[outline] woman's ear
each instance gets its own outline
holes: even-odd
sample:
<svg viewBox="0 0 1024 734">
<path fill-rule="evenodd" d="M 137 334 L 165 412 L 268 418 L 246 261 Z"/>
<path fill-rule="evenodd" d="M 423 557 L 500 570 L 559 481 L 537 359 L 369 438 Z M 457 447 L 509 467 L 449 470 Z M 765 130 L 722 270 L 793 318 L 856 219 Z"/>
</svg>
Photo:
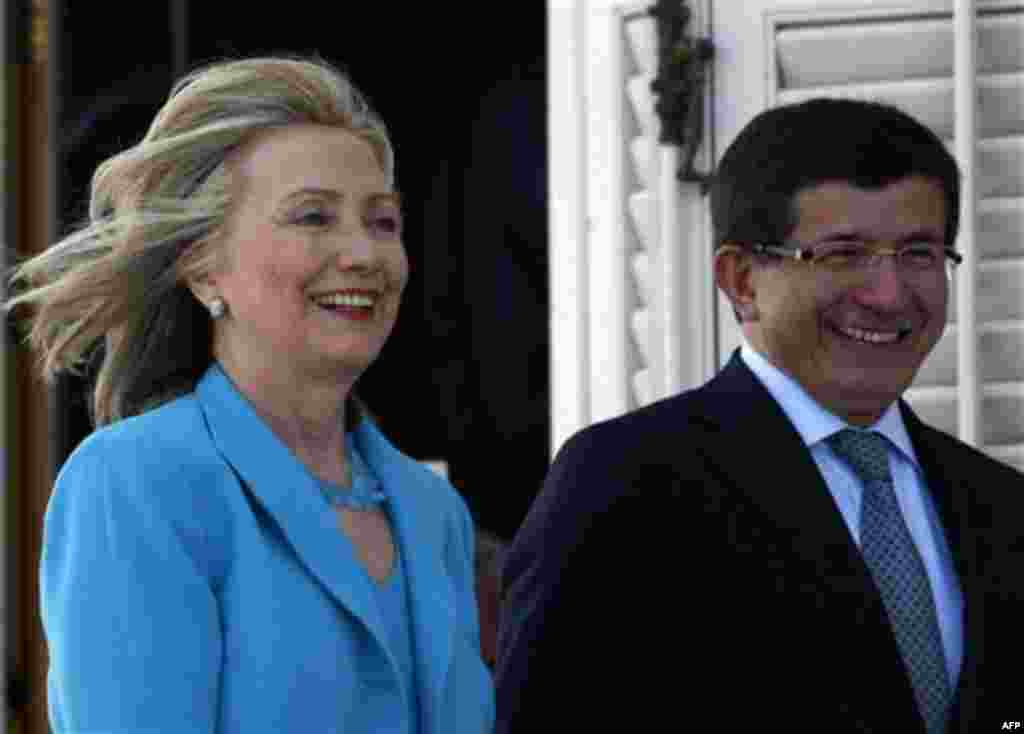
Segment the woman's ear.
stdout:
<svg viewBox="0 0 1024 734">
<path fill-rule="evenodd" d="M 726 242 L 716 250 L 714 261 L 714 274 L 716 285 L 732 303 L 734 312 L 741 323 L 757 321 L 759 317 L 756 295 L 756 270 L 753 254 L 744 248 Z"/>
<path fill-rule="evenodd" d="M 212 235 L 206 238 L 193 243 L 181 254 L 178 266 L 186 286 L 200 303 L 207 305 L 216 298 L 224 298 L 219 289 L 219 274 L 221 270 L 220 252 L 211 249 Z"/>
<path fill-rule="evenodd" d="M 208 275 L 204 275 L 188 279 L 186 285 L 198 301 L 205 306 L 220 296 L 215 278 Z"/>
</svg>

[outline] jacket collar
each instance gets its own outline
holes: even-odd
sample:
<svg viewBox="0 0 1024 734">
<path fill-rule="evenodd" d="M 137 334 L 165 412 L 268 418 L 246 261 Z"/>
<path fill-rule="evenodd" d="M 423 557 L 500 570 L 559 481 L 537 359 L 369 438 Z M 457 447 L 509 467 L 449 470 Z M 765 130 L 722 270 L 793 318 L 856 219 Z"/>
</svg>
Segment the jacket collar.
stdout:
<svg viewBox="0 0 1024 734">
<path fill-rule="evenodd" d="M 704 426 L 708 434 L 709 458 L 767 513 L 792 540 L 793 548 L 810 560 L 817 559 L 824 576 L 859 589 L 868 581 L 867 571 L 822 476 L 800 434 L 773 397 L 736 352 L 718 375 L 694 393 L 693 421 Z M 771 457 L 771 474 L 766 476 L 764 461 L 735 461 L 740 453 L 752 457 Z"/>
<path fill-rule="evenodd" d="M 398 667 L 389 649 L 387 633 L 376 602 L 375 591 L 350 542 L 338 528 L 335 512 L 325 501 L 311 474 L 267 425 L 219 365 L 214 363 L 199 381 L 195 391 L 216 449 L 237 474 L 247 492 L 270 514 L 310 575 L 319 581 L 335 601 L 348 611 L 372 635 L 397 676 Z M 448 529 L 448 512 L 438 512 L 438 499 L 445 496 L 435 486 L 443 481 L 426 468 L 396 450 L 369 420 L 364 418 L 354 432 L 356 446 L 389 497 L 393 531 L 407 575 L 418 678 L 430 694 L 423 703 L 428 722 L 437 721 L 443 688 L 452 656 L 455 619 L 454 592 L 444 559 Z"/>
<path fill-rule="evenodd" d="M 737 350 L 723 370 L 704 386 L 693 393 L 693 420 L 704 424 L 714 438 L 710 443 L 724 452 L 741 450 L 756 455 L 771 455 L 774 480 L 765 481 L 763 465 L 758 462 L 725 461 L 723 468 L 784 526 L 827 547 L 843 546 L 859 557 L 826 485 L 809 452 L 807 442 L 770 392 L 747 365 Z M 898 401 L 898 419 L 905 437 L 895 443 L 921 467 L 937 506 L 950 544 L 953 548 L 957 573 L 963 577 L 966 570 L 960 549 L 965 527 L 962 515 L 970 509 L 965 504 L 971 494 L 965 490 L 968 480 L 958 462 L 963 456 L 950 451 L 949 437 L 925 425 L 904 401 Z M 808 516 L 829 520 L 808 523 Z M 785 491 L 780 491 L 780 479 L 785 477 Z"/>
<path fill-rule="evenodd" d="M 883 632 L 864 638 L 863 659 L 874 668 L 877 681 L 893 690 L 904 688 L 905 699 L 912 702 L 913 696 L 880 595 L 819 470 L 801 436 L 774 398 L 735 352 L 722 371 L 692 394 L 690 424 L 704 433 L 701 442 L 710 463 L 727 484 L 761 510 L 771 520 L 789 550 L 823 581 L 823 589 L 838 602 L 830 606 L 844 623 L 879 630 Z"/>
<path fill-rule="evenodd" d="M 963 467 L 948 450 L 949 437 L 925 425 L 904 400 L 898 400 L 872 428 L 881 432 L 909 459 L 920 467 L 926 478 L 928 487 L 938 509 L 949 544 L 953 552 L 958 575 L 962 578 L 966 572 L 961 542 L 964 536 L 963 519 L 969 509 L 964 501 L 972 495 L 967 489 L 967 478 L 963 474 Z M 845 423 L 816 403 L 795 380 L 772 365 L 745 344 L 737 360 L 734 356 L 733 363 L 741 362 L 751 371 L 777 404 L 784 406 L 790 412 L 778 411 L 791 426 L 791 415 L 798 414 L 797 421 L 810 414 L 803 424 L 793 426 L 807 447 L 844 427 Z M 745 376 L 741 370 L 727 369 L 726 379 L 734 380 L 737 386 L 742 386 Z M 718 413 L 718 419 L 728 421 L 737 417 L 735 413 Z M 773 418 L 762 413 L 759 420 L 766 426 Z"/>
<path fill-rule="evenodd" d="M 884 607 L 860 554 L 853 542 L 802 437 L 771 395 L 736 352 L 721 372 L 694 393 L 693 422 L 703 423 L 712 439 L 708 442 L 710 458 L 747 493 L 792 539 L 793 549 L 815 564 L 838 593 L 853 593 L 852 599 L 864 599 L 861 617 L 866 621 L 884 621 Z M 956 701 L 960 718 L 969 717 L 976 701 L 961 694 L 974 688 L 971 680 L 979 664 L 976 651 L 983 649 L 984 594 L 975 566 L 985 556 L 977 546 L 981 539 L 974 528 L 986 527 L 985 510 L 974 505 L 969 468 L 963 465 L 964 451 L 950 437 L 924 424 L 902 399 L 898 404 L 905 429 L 938 510 L 965 598 L 964 657 Z M 772 457 L 771 477 L 766 479 L 763 461 L 735 461 L 736 451 Z"/>
<path fill-rule="evenodd" d="M 797 380 L 745 343 L 740 350 L 741 359 L 755 375 L 781 407 L 808 447 L 812 447 L 838 431 L 848 428 L 849 424 L 817 402 Z M 881 434 L 907 459 L 916 466 L 920 465 L 905 426 L 900 403 L 896 402 L 889 406 L 879 419 L 868 428 Z"/>
</svg>

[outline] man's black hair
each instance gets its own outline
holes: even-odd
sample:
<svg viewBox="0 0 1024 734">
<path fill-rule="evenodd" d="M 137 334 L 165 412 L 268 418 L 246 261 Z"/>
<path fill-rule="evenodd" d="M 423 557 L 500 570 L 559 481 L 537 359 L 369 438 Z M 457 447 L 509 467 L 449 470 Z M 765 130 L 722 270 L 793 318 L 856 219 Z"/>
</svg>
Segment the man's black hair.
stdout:
<svg viewBox="0 0 1024 734">
<path fill-rule="evenodd" d="M 728 148 L 718 166 L 711 188 L 711 210 L 715 245 L 762 242 L 779 245 L 788 239 L 797 225 L 794 198 L 797 193 L 827 181 L 845 181 L 860 188 L 877 189 L 912 175 L 935 179 L 946 193 L 946 242 L 952 246 L 959 226 L 960 174 L 955 160 L 935 133 L 898 108 L 882 103 L 845 99 L 819 98 L 769 109 L 752 119 Z"/>
</svg>

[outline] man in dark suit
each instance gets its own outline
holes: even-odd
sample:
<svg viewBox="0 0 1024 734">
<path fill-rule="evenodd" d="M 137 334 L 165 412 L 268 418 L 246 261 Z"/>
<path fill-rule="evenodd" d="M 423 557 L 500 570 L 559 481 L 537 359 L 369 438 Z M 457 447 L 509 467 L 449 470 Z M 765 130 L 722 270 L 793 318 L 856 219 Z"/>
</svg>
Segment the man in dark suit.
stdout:
<svg viewBox="0 0 1024 734">
<path fill-rule="evenodd" d="M 900 397 L 944 331 L 961 195 L 956 164 L 936 135 L 905 114 L 885 105 L 845 100 L 814 100 L 763 112 L 745 128 L 723 156 L 712 190 L 716 284 L 731 299 L 745 342 L 717 377 L 696 389 L 582 430 L 564 445 L 506 559 L 497 677 L 498 732 L 695 731 L 868 732 L 893 734 L 996 731 L 1024 716 L 1024 475 L 922 422 Z"/>
</svg>

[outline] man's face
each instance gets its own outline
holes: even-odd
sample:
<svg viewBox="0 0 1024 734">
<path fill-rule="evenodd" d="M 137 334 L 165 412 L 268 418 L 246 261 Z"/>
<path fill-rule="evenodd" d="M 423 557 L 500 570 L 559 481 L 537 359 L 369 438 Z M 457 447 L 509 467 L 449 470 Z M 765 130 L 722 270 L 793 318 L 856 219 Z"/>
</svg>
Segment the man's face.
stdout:
<svg viewBox="0 0 1024 734">
<path fill-rule="evenodd" d="M 798 381 L 819 404 L 854 425 L 870 425 L 905 391 L 944 330 L 949 286 L 945 267 L 924 273 L 900 268 L 890 256 L 859 273 L 839 275 L 819 266 L 793 260 L 755 264 L 751 273 L 756 318 L 743 324 L 750 345 Z M 798 192 L 794 200 L 797 223 L 788 244 L 813 249 L 827 243 L 854 241 L 880 247 L 899 249 L 913 243 L 945 243 L 945 195 L 937 180 L 910 176 L 878 189 L 862 189 L 842 181 L 828 181 Z"/>
</svg>

